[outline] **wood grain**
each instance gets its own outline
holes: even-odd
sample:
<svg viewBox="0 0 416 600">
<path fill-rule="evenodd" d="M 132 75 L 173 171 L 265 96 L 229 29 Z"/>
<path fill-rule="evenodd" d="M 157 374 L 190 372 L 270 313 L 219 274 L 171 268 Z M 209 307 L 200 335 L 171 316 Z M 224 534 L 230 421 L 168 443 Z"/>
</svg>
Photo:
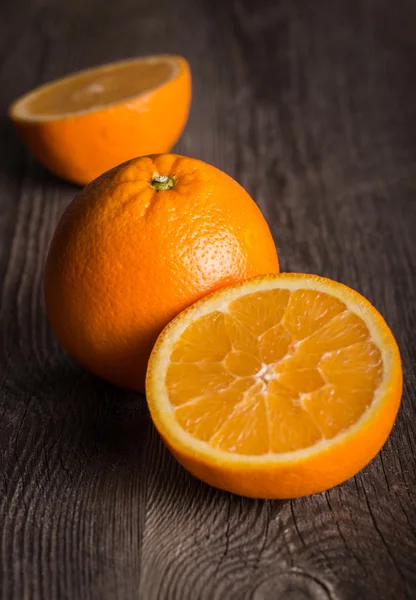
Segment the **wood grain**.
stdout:
<svg viewBox="0 0 416 600">
<path fill-rule="evenodd" d="M 167 0 L 119 0 L 116 4 L 87 0 L 59 3 L 48 0 L 16 1 L 2 5 L 0 24 L 0 470 L 0 599 L 141 600 L 305 600 L 408 599 L 416 597 L 416 345 L 416 82 L 416 10 L 410 0 L 311 1 L 305 0 L 178 0 L 174 5 Z M 117 390 L 81 370 L 58 346 L 47 323 L 41 290 L 43 262 L 57 219 L 77 190 L 48 174 L 24 150 L 5 117 L 9 102 L 35 85 L 80 68 L 129 56 L 165 51 L 183 53 L 190 61 L 195 81 L 192 114 L 177 151 L 204 159 L 233 175 L 253 195 L 270 223 L 284 270 L 313 272 L 338 279 L 359 290 L 381 310 L 398 339 L 406 371 L 403 403 L 395 428 L 379 456 L 355 478 L 328 492 L 290 502 L 252 501 L 211 489 L 183 471 L 164 448 L 150 422 L 143 398 Z"/>
</svg>

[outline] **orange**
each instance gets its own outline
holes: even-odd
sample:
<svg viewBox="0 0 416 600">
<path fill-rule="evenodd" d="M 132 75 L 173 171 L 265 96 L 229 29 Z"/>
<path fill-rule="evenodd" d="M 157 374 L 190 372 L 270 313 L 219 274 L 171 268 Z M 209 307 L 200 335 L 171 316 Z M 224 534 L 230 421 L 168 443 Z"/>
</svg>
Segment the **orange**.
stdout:
<svg viewBox="0 0 416 600">
<path fill-rule="evenodd" d="M 79 193 L 62 217 L 50 247 L 45 274 L 45 298 L 50 321 L 59 339 L 68 352 L 97 375 L 126 388 L 143 390 L 147 361 L 153 345 L 164 326 L 182 310 L 206 294 L 221 287 L 255 275 L 278 271 L 279 267 L 274 242 L 266 222 L 256 204 L 238 183 L 221 171 L 198 160 L 168 154 L 138 158 L 120 166 L 103 175 Z"/>
<path fill-rule="evenodd" d="M 15 101 L 9 109 L 9 115 L 27 145 L 42 164 L 55 174 L 69 181 L 83 185 L 88 183 L 104 172 L 121 163 L 140 155 L 168 152 L 178 139 L 186 123 L 191 99 L 191 78 L 188 64 L 184 58 L 172 55 L 161 55 L 117 62 L 76 73 L 38 88 Z"/>
<path fill-rule="evenodd" d="M 377 454 L 390 432 L 400 403 L 402 384 L 401 360 L 395 340 L 384 320 L 372 305 L 357 293 L 341 284 L 312 275 L 283 274 L 256 278 L 216 292 L 187 309 L 168 325 L 157 341 L 150 359 L 146 383 L 147 398 L 152 419 L 166 443 L 181 464 L 197 477 L 212 485 L 241 495 L 259 498 L 292 498 L 326 490 L 353 476 Z"/>
</svg>

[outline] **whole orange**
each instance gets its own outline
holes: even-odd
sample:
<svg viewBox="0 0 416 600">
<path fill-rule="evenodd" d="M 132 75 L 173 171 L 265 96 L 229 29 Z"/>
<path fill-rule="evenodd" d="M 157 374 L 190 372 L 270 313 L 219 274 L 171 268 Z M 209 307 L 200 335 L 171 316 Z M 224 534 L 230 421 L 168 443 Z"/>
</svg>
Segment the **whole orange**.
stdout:
<svg viewBox="0 0 416 600">
<path fill-rule="evenodd" d="M 45 295 L 47 311 L 52 326 L 62 344 L 71 355 L 91 371 L 109 381 L 126 388 L 143 391 L 145 374 L 149 355 L 158 335 L 167 323 L 181 311 L 206 294 L 224 286 L 256 275 L 279 272 L 279 264 L 274 242 L 267 224 L 255 202 L 239 184 L 225 173 L 199 160 L 170 154 L 163 154 L 138 158 L 123 164 L 100 176 L 77 195 L 61 218 L 50 247 L 45 274 Z"/>
</svg>

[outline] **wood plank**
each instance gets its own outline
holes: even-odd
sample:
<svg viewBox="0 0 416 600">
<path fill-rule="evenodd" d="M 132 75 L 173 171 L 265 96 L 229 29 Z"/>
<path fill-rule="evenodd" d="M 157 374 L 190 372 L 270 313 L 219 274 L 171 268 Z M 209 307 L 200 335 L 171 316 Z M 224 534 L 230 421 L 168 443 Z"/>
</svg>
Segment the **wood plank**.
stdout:
<svg viewBox="0 0 416 600">
<path fill-rule="evenodd" d="M 8 5 L 0 24 L 0 277 L 0 599 L 206 599 L 405 599 L 416 595 L 415 417 L 416 241 L 415 165 L 416 159 L 415 10 L 410 0 L 393 2 L 371 0 L 311 3 L 306 0 L 176 1 L 174 10 L 169 2 L 121 0 L 116 3 L 80 0 L 58 5 L 50 0 L 16 1 Z M 77 189 L 49 175 L 22 148 L 5 116 L 8 102 L 32 86 L 83 67 L 133 55 L 168 51 L 182 53 L 190 59 L 194 77 L 193 107 L 189 123 L 177 149 L 217 165 L 239 180 L 258 202 L 271 226 L 284 270 L 314 272 L 340 280 L 364 293 L 381 311 L 397 336 L 403 358 L 406 378 L 402 409 L 391 437 L 378 457 L 358 476 L 329 492 L 290 502 L 251 501 L 209 488 L 183 471 L 164 448 L 152 426 L 143 399 L 100 382 L 73 363 L 59 347 L 47 323 L 41 292 L 43 263 L 55 223 Z"/>
</svg>

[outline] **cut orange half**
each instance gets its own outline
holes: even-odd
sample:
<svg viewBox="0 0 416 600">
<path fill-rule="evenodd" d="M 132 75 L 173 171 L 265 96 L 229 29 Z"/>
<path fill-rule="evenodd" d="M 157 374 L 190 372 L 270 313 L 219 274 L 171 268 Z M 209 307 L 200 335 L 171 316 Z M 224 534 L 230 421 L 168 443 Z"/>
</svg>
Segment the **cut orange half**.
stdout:
<svg viewBox="0 0 416 600">
<path fill-rule="evenodd" d="M 399 407 L 402 388 L 402 372 L 399 351 L 393 336 L 382 317 L 366 299 L 344 285 L 312 275 L 282 274 L 259 277 L 224 289 L 201 300 L 180 314 L 162 332 L 150 358 L 146 384 L 147 401 L 155 426 L 179 462 L 198 478 L 216 487 L 242 495 L 258 498 L 291 498 L 326 490 L 352 477 L 373 458 L 383 445 L 392 427 Z"/>
<path fill-rule="evenodd" d="M 51 171 L 62 178 L 83 185 L 120 163 L 141 155 L 168 152 L 179 138 L 187 119 L 191 96 L 191 80 L 189 66 L 184 58 L 172 55 L 160 55 L 117 62 L 76 73 L 38 88 L 15 101 L 9 108 L 9 115 L 26 143 L 38 159 Z"/>
</svg>

